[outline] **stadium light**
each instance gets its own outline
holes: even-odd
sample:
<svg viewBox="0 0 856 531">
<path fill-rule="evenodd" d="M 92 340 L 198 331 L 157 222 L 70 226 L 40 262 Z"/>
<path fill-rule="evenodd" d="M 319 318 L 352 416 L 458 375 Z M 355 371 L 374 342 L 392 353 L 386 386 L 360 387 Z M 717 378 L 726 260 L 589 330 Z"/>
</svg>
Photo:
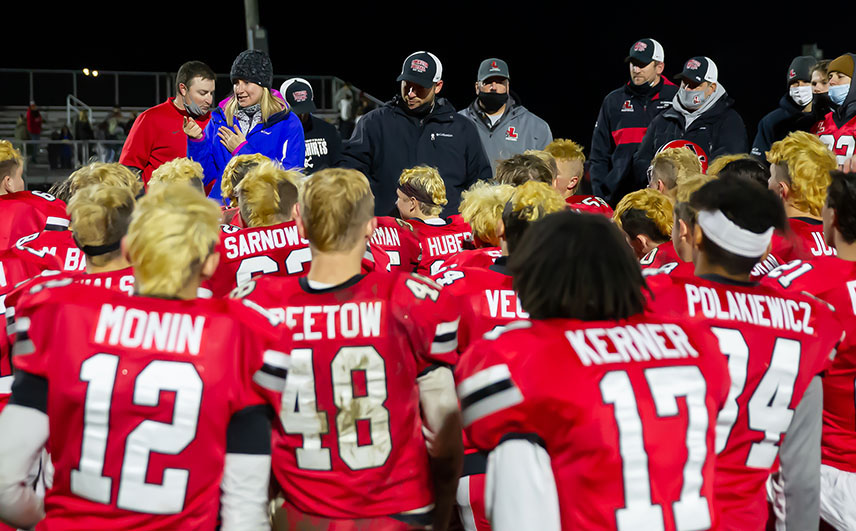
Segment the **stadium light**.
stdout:
<svg viewBox="0 0 856 531">
<path fill-rule="evenodd" d="M 93 70 L 92 72 L 92 76 L 94 77 L 98 77 L 99 73 L 97 70 Z"/>
<path fill-rule="evenodd" d="M 89 76 L 90 75 L 90 71 L 89 68 L 83 68 L 83 70 L 82 71 L 85 76 Z"/>
</svg>

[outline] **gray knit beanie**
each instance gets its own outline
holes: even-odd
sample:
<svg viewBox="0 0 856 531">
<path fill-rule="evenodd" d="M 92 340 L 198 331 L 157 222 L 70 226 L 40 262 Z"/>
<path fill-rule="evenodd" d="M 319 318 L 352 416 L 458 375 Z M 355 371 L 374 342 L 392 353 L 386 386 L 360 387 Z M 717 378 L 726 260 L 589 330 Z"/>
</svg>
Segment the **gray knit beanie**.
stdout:
<svg viewBox="0 0 856 531">
<path fill-rule="evenodd" d="M 235 59 L 232 65 L 230 73 L 230 79 L 233 84 L 239 79 L 255 83 L 263 87 L 271 89 L 273 81 L 273 73 L 272 64 L 268 56 L 265 52 L 258 50 L 245 50 Z"/>
</svg>

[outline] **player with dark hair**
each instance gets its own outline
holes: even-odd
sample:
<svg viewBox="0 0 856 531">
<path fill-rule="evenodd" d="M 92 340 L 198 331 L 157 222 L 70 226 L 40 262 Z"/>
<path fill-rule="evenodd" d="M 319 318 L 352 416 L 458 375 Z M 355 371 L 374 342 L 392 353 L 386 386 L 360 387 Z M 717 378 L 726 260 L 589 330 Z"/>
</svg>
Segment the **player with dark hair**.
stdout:
<svg viewBox="0 0 856 531">
<path fill-rule="evenodd" d="M 645 283 L 635 258 L 619 229 L 601 216 L 563 212 L 550 215 L 532 225 L 508 262 L 515 286 L 532 321 L 518 321 L 472 345 L 462 356 L 455 373 L 468 437 L 487 453 L 486 510 L 494 529 L 706 529 L 717 524 L 713 511 L 714 419 L 728 393 L 726 360 L 718 353 L 713 336 L 685 320 L 672 320 L 645 314 Z"/>
<path fill-rule="evenodd" d="M 660 314 L 689 316 L 710 329 L 717 337 L 721 351 L 727 356 L 732 383 L 728 399 L 717 419 L 715 497 L 716 512 L 724 529 L 762 529 L 768 517 L 765 483 L 779 461 L 781 470 L 773 479 L 774 503 L 779 521 L 789 529 L 810 529 L 818 526 L 822 391 L 819 374 L 826 369 L 843 332 L 827 305 L 807 295 L 786 293 L 749 281 L 753 266 L 767 253 L 774 230 L 786 225 L 784 205 L 769 191 L 746 179 L 720 178 L 705 185 L 693 194 L 689 203 L 698 214 L 693 230 L 693 257 L 695 276 L 660 275 L 649 279 L 652 287 L 651 310 Z"/>
<path fill-rule="evenodd" d="M 839 529 L 848 529 L 856 525 L 856 500 L 852 497 L 856 489 L 856 416 L 854 396 L 854 382 L 856 375 L 856 334 L 850 332 L 856 330 L 856 175 L 833 171 L 822 211 L 824 234 L 827 244 L 837 250 L 837 256 L 819 257 L 808 261 L 796 260 L 777 268 L 765 277 L 764 283 L 791 293 L 808 292 L 836 307 L 836 315 L 848 332 L 823 380 L 823 434 L 821 444 L 821 517 Z"/>
<path fill-rule="evenodd" d="M 770 170 L 764 163 L 759 161 L 754 158 L 740 158 L 726 164 L 717 176 L 724 177 L 731 177 L 742 178 L 754 181 L 767 188 L 770 177 Z"/>
<path fill-rule="evenodd" d="M 285 278 L 265 276 L 238 288 L 232 296 L 243 297 L 284 317 L 288 329 L 281 345 L 292 353 L 288 380 L 276 390 L 282 394 L 282 430 L 274 436 L 273 472 L 285 498 L 274 518 L 274 527 L 325 529 L 356 528 L 401 530 L 433 524 L 435 529 L 446 529 L 451 514 L 462 455 L 460 422 L 451 367 L 457 360 L 458 311 L 432 280 L 405 272 L 361 274 L 361 260 L 375 229 L 374 200 L 368 180 L 354 169 L 324 169 L 312 174 L 303 185 L 296 225 L 312 249 L 311 268 L 306 276 Z"/>
<path fill-rule="evenodd" d="M 15 376 L 10 402 L 0 415 L 0 433 L 17 435 L 0 437 L 0 520 L 26 529 L 42 520 L 40 527 L 70 529 L 215 529 L 269 530 L 267 510 L 271 435 L 267 399 L 254 382 L 269 386 L 284 381 L 289 357 L 267 348 L 278 334 L 268 313 L 237 301 L 195 299 L 199 281 L 216 269 L 219 208 L 186 183 L 157 186 L 137 204 L 122 249 L 134 269 L 137 296 L 72 283 L 70 277 L 37 285 L 17 303 L 14 356 Z M 24 481 L 32 464 L 47 443 L 54 468 L 53 484 L 42 503 Z"/>
</svg>

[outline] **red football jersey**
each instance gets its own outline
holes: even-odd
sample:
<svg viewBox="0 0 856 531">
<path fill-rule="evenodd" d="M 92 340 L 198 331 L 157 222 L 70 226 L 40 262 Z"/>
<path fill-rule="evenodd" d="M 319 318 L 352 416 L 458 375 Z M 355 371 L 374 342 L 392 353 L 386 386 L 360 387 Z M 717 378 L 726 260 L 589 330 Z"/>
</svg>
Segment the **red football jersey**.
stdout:
<svg viewBox="0 0 856 531">
<path fill-rule="evenodd" d="M 212 277 L 203 282 L 202 287 L 211 291 L 214 297 L 224 297 L 238 285 L 248 282 L 254 275 L 259 274 L 283 276 L 303 274 L 308 271 L 311 254 L 308 241 L 300 238 L 295 221 L 291 221 L 272 226 L 240 229 L 230 225 L 221 225 L 221 233 L 219 249 L 220 262 L 216 271 Z"/>
<path fill-rule="evenodd" d="M 243 296 L 284 318 L 287 329 L 279 349 L 291 353 L 291 365 L 281 401 L 282 432 L 274 435 L 273 472 L 288 501 L 304 513 L 333 518 L 351 519 L 391 515 L 427 507 L 433 500 L 429 463 L 422 427 L 417 376 L 434 364 L 453 365 L 456 361 L 457 312 L 452 303 L 430 279 L 410 274 L 377 272 L 356 276 L 340 286 L 318 290 L 311 288 L 307 277 L 289 278 L 262 277 L 237 290 L 235 296 Z"/>
<path fill-rule="evenodd" d="M 845 261 L 834 257 L 823 257 L 807 261 L 794 261 L 776 269 L 767 276 L 763 282 L 777 288 L 793 292 L 807 292 L 833 305 L 836 309 L 836 315 L 848 333 L 840 346 L 833 362 L 823 378 L 824 404 L 822 450 L 822 463 L 856 474 L 856 383 L 856 262 Z"/>
<path fill-rule="evenodd" d="M 565 200 L 571 209 L 583 212 L 601 214 L 612 220 L 614 212 L 605 200 L 596 196 L 590 195 L 574 195 L 569 197 Z"/>
<path fill-rule="evenodd" d="M 389 270 L 393 269 L 411 272 L 415 271 L 420 262 L 422 250 L 413 228 L 408 222 L 393 217 L 381 216 L 376 218 L 377 222 L 377 227 L 371 239 L 371 244 L 381 249 L 388 255 L 389 265 Z"/>
<path fill-rule="evenodd" d="M 39 233 L 30 234 L 18 240 L 15 247 L 28 247 L 39 252 L 46 252 L 55 256 L 59 262 L 62 271 L 71 272 L 83 272 L 86 268 L 85 254 L 77 246 L 73 238 L 72 230 L 46 230 Z"/>
<path fill-rule="evenodd" d="M 689 262 L 674 261 L 665 263 L 658 268 L 643 268 L 642 271 L 643 276 L 646 277 L 663 274 L 674 276 L 694 276 L 695 263 Z"/>
<path fill-rule="evenodd" d="M 787 219 L 792 233 L 784 235 L 777 231 L 773 234 L 771 250 L 767 258 L 754 267 L 752 274 L 753 279 L 757 280 L 779 266 L 798 259 L 809 260 L 824 256 L 835 256 L 836 250 L 826 244 L 823 233 L 822 221 L 804 217 Z"/>
<path fill-rule="evenodd" d="M 38 529 L 213 529 L 217 526 L 220 487 L 227 443 L 226 430 L 233 416 L 248 407 L 265 403 L 263 396 L 253 385 L 254 376 L 267 360 L 266 347 L 278 335 L 265 316 L 234 300 L 172 300 L 129 296 L 109 290 L 71 284 L 68 278 L 38 285 L 18 305 L 15 369 L 48 381 L 47 408 L 50 431 L 48 443 L 55 471 L 53 483 L 45 498 L 46 517 Z"/>
<path fill-rule="evenodd" d="M 135 280 L 133 268 L 129 267 L 127 268 L 106 272 L 89 274 L 85 273 L 74 276 L 75 282 L 86 285 L 97 287 L 103 287 L 113 291 L 120 291 L 130 295 L 134 295 L 134 286 Z"/>
<path fill-rule="evenodd" d="M 671 263 L 681 263 L 682 261 L 678 256 L 671 240 L 663 243 L 650 251 L 639 260 L 640 266 L 643 270 L 648 269 L 657 269 Z"/>
<path fill-rule="evenodd" d="M 483 268 L 488 268 L 495 263 L 496 260 L 502 256 L 502 250 L 498 247 L 483 247 L 481 248 L 464 250 L 444 261 L 443 268 L 462 268 L 466 267 Z"/>
<path fill-rule="evenodd" d="M 461 315 L 458 333 L 459 351 L 463 351 L 467 346 L 498 326 L 504 325 L 515 320 L 526 319 L 530 316 L 524 311 L 517 295 L 512 286 L 512 277 L 506 266 L 506 258 L 498 258 L 495 264 L 487 268 L 452 268 L 446 269 L 435 277 L 435 281 L 451 296 L 458 302 Z"/>
<path fill-rule="evenodd" d="M 69 218 L 66 212 L 66 204 L 62 201 L 47 193 L 38 191 L 22 191 L 15 193 L 0 195 L 0 249 L 5 249 L 11 247 L 21 238 L 28 235 L 46 230 L 63 230 L 69 227 Z"/>
<path fill-rule="evenodd" d="M 429 275 L 437 274 L 446 259 L 462 251 L 464 242 L 473 242 L 472 228 L 458 215 L 453 215 L 446 219 L 434 218 L 427 222 L 415 218 L 407 221 L 413 226 L 422 248 L 422 257 L 417 270 L 420 274 Z"/>
<path fill-rule="evenodd" d="M 839 128 L 835 123 L 832 117 L 833 113 L 829 112 L 824 119 L 813 126 L 811 132 L 817 135 L 822 142 L 836 155 L 837 162 L 839 166 L 843 165 L 853 155 L 856 148 L 856 118 L 851 119 Z"/>
<path fill-rule="evenodd" d="M 713 276 L 697 277 L 677 277 L 658 275 L 647 280 L 655 293 L 650 303 L 651 309 L 659 314 L 688 316 L 707 326 L 717 337 L 721 351 L 727 356 L 732 383 L 728 399 L 717 420 L 716 507 L 720 520 L 734 529 L 762 529 L 768 517 L 765 483 L 776 461 L 780 443 L 789 426 L 795 410 L 812 379 L 829 365 L 831 353 L 842 337 L 843 330 L 826 304 L 805 295 L 787 293 L 755 283 L 738 283 Z"/>
<path fill-rule="evenodd" d="M 715 418 L 728 393 L 729 379 L 726 364 L 709 332 L 687 322 L 639 314 L 627 320 L 589 322 L 561 319 L 511 322 L 505 331 L 474 343 L 462 355 L 456 371 L 464 423 L 470 439 L 484 451 L 492 451 L 508 435 L 538 436 L 549 454 L 558 495 L 562 529 L 706 529 L 715 524 L 713 501 Z"/>
</svg>

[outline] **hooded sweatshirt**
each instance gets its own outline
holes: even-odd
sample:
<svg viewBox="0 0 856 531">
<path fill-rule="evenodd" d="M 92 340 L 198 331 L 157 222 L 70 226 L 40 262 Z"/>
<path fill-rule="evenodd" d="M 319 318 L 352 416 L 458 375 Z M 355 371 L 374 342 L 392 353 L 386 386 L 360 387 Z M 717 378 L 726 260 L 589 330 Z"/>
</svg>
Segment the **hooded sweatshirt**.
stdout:
<svg viewBox="0 0 856 531">
<path fill-rule="evenodd" d="M 827 113 L 823 119 L 812 127 L 811 132 L 818 135 L 820 139 L 835 153 L 838 164 L 841 165 L 856 152 L 856 76 L 852 76 L 849 92 L 844 102 L 836 108 L 833 103 L 833 110 Z M 856 66 L 856 54 L 849 54 L 854 60 Z"/>
<path fill-rule="evenodd" d="M 733 107 L 735 102 L 727 93 L 722 85 L 717 82 L 717 88 L 698 110 L 690 112 L 679 103 L 678 94 L 674 98 L 672 107 L 655 118 L 651 123 L 634 158 L 634 175 L 638 189 L 647 186 L 647 170 L 653 157 L 662 146 L 674 140 L 686 140 L 695 143 L 702 150 L 697 154 L 708 162 L 722 155 L 747 152 L 748 146 L 748 139 L 745 125 L 741 117 Z"/>
</svg>

